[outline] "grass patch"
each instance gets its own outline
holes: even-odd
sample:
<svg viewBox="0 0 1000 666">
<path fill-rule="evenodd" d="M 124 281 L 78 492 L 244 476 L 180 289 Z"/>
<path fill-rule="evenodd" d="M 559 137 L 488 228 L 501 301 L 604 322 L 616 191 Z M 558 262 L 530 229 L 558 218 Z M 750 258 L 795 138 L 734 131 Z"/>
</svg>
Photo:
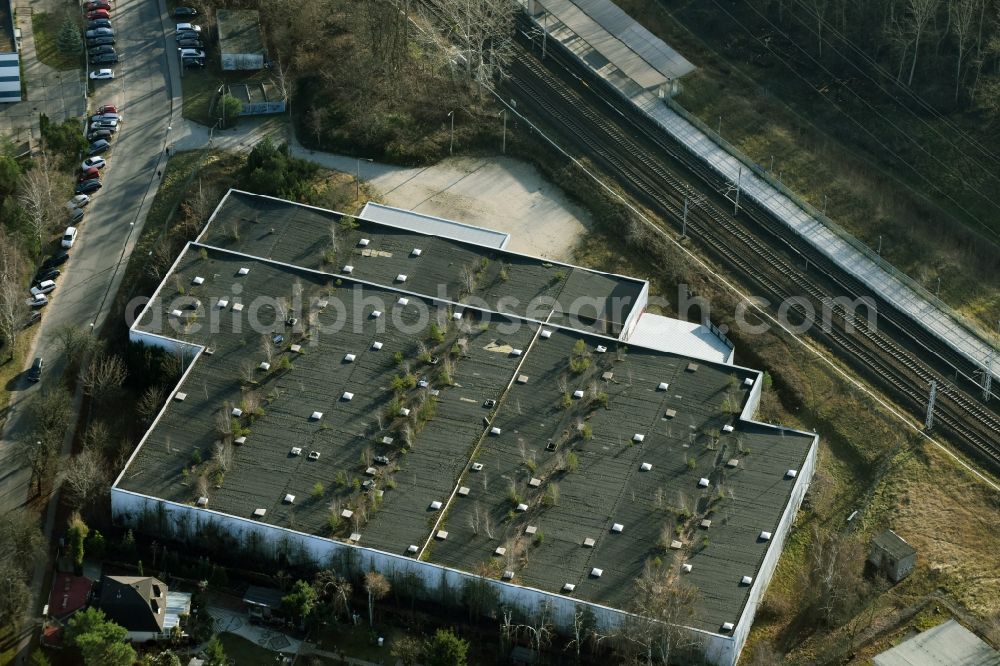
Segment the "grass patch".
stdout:
<svg viewBox="0 0 1000 666">
<path fill-rule="evenodd" d="M 238 635 L 230 633 L 221 633 L 218 638 L 223 645 L 225 653 L 230 662 L 238 666 L 246 665 L 274 663 L 277 657 L 277 653 L 259 646 L 252 642 Z"/>
<path fill-rule="evenodd" d="M 376 633 L 365 624 L 356 626 L 340 625 L 323 627 L 316 637 L 316 643 L 321 649 L 346 656 L 380 663 L 390 661 L 389 655 L 393 641 L 407 635 L 406 631 L 394 626 L 381 627 Z M 377 636 L 385 637 L 385 645 L 380 648 L 377 644 Z"/>
<path fill-rule="evenodd" d="M 43 63 L 55 69 L 65 71 L 84 68 L 84 56 L 82 52 L 77 56 L 67 56 L 58 50 L 57 43 L 58 35 L 67 14 L 64 10 L 57 12 L 37 12 L 32 14 L 32 30 L 34 38 L 37 57 Z"/>
<path fill-rule="evenodd" d="M 33 342 L 41 323 L 39 322 L 29 328 L 22 331 L 15 342 L 13 358 L 0 365 L 0 411 L 4 411 L 10 400 L 12 387 L 22 380 L 20 376 L 29 349 Z M 8 349 L 4 348 L 0 352 L 0 357 L 6 358 Z M 0 419 L 0 429 L 4 423 Z M 4 663 L 1 659 L 0 663 Z"/>
</svg>

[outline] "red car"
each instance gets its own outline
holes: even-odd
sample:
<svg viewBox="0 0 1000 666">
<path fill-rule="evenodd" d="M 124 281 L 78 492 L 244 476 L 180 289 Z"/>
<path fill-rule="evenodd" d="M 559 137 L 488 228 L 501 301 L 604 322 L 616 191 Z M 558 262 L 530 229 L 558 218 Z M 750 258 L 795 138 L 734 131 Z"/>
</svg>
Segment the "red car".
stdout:
<svg viewBox="0 0 1000 666">
<path fill-rule="evenodd" d="M 95 1 L 87 2 L 84 6 L 85 11 L 93 11 L 102 10 L 111 11 L 111 5 L 104 0 L 97 0 Z"/>
<path fill-rule="evenodd" d="M 120 113 L 116 105 L 103 105 L 98 108 L 96 112 L 97 115 L 102 115 L 111 113 L 116 114 Z"/>
<path fill-rule="evenodd" d="M 110 19 L 110 14 L 108 10 L 102 9 L 97 9 L 99 10 L 89 11 L 86 15 L 87 20 L 105 19 Z"/>
<path fill-rule="evenodd" d="M 90 167 L 90 168 L 81 170 L 81 173 L 78 179 L 78 182 L 82 182 L 95 179 L 100 179 L 100 170 L 95 167 Z"/>
</svg>

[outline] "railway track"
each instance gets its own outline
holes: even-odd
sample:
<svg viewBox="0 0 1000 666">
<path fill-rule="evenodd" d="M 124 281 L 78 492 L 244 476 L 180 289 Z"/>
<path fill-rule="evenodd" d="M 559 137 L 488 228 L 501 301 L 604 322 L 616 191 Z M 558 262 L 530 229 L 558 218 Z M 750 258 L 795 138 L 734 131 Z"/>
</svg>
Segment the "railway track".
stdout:
<svg viewBox="0 0 1000 666">
<path fill-rule="evenodd" d="M 941 366 L 953 372 L 955 377 L 974 382 L 974 370 L 968 362 L 953 357 L 925 332 L 900 319 L 899 313 L 878 307 L 879 327 L 870 328 L 866 319 L 838 304 L 829 286 L 835 287 L 838 298 L 866 293 L 853 278 L 843 275 L 827 261 L 789 243 L 776 222 L 749 202 L 742 209 L 758 228 L 750 229 L 708 198 L 689 211 L 687 227 L 691 235 L 725 264 L 747 277 L 779 302 L 794 296 L 806 296 L 816 312 L 827 306 L 834 317 L 834 326 L 812 332 L 865 372 L 896 392 L 918 415 L 925 405 L 930 381 L 937 382 L 936 425 L 1000 470 L 1000 416 L 969 396 L 941 372 Z M 642 126 L 605 98 L 601 99 L 615 110 L 615 115 L 600 112 L 574 89 L 524 50 L 518 50 L 508 85 L 516 93 L 520 111 L 527 104 L 562 134 L 586 149 L 586 153 L 620 176 L 621 183 L 642 200 L 674 220 L 682 216 L 685 197 L 693 200 L 702 193 L 676 173 L 677 165 L 719 192 L 718 175 L 681 147 L 658 135 L 666 133 Z M 909 338 L 910 344 L 936 358 L 936 368 L 923 361 L 912 350 L 884 332 L 885 325 Z M 807 260 L 812 272 L 800 270 L 797 259 Z M 571 76 L 579 80 L 572 63 L 562 62 Z M 803 304 L 791 307 L 801 316 L 809 314 Z"/>
</svg>

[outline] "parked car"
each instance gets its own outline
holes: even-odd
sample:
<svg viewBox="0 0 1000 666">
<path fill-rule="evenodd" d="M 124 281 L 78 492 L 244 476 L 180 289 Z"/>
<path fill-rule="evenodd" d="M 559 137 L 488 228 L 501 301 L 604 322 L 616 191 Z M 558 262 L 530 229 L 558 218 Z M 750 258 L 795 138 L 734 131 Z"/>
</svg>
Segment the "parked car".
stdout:
<svg viewBox="0 0 1000 666">
<path fill-rule="evenodd" d="M 93 48 L 98 46 L 107 45 L 114 45 L 116 42 L 116 38 L 113 36 L 102 36 L 100 37 L 92 38 L 87 40 L 87 48 Z"/>
<path fill-rule="evenodd" d="M 175 40 L 179 42 L 182 41 L 195 39 L 196 40 L 201 40 L 201 34 L 197 32 L 191 31 L 181 31 L 176 34 Z"/>
<path fill-rule="evenodd" d="M 84 10 L 87 11 L 106 10 L 110 12 L 112 8 L 110 3 L 105 0 L 95 0 L 95 1 L 84 3 Z"/>
<path fill-rule="evenodd" d="M 92 167 L 87 169 L 83 169 L 78 177 L 78 182 L 82 182 L 95 179 L 100 179 L 100 171 L 96 167 Z"/>
<path fill-rule="evenodd" d="M 69 257 L 68 253 L 61 251 L 44 260 L 41 268 L 53 268 L 61 265 L 67 261 Z"/>
<path fill-rule="evenodd" d="M 26 317 L 23 326 L 28 327 L 38 322 L 41 318 L 41 312 L 35 311 L 31 311 Z"/>
<path fill-rule="evenodd" d="M 96 20 L 89 21 L 86 27 L 87 30 L 92 30 L 98 28 L 112 28 L 112 23 L 110 19 L 94 19 Z"/>
<path fill-rule="evenodd" d="M 105 68 L 106 69 L 102 69 L 94 70 L 90 72 L 90 80 L 107 80 L 114 79 L 114 70 Z"/>
<path fill-rule="evenodd" d="M 205 65 L 205 60 L 202 58 L 182 58 L 182 65 L 186 68 L 192 68 L 196 67 L 203 68 Z"/>
<path fill-rule="evenodd" d="M 101 169 L 105 168 L 106 164 L 106 160 L 102 157 L 94 157 L 88 158 L 82 163 L 81 168 L 85 170 L 92 168 Z"/>
<path fill-rule="evenodd" d="M 90 144 L 88 151 L 88 155 L 93 156 L 106 152 L 110 147 L 109 141 L 105 139 L 99 139 Z M 76 193 L 80 195 L 80 192 Z"/>
<path fill-rule="evenodd" d="M 69 249 L 74 245 L 77 235 L 77 228 L 71 226 L 67 227 L 63 237 L 61 241 L 61 247 Z"/>
<path fill-rule="evenodd" d="M 94 122 L 105 120 L 120 122 L 121 118 L 117 113 L 110 113 L 97 114 L 92 116 L 90 120 Z"/>
<path fill-rule="evenodd" d="M 201 32 L 201 27 L 191 23 L 183 22 L 176 25 L 176 31 L 179 32 L 186 31 Z"/>
<path fill-rule="evenodd" d="M 46 280 L 52 280 L 59 276 L 61 273 L 60 269 L 56 268 L 52 268 L 40 267 L 36 273 L 33 281 L 37 283 Z"/>
<path fill-rule="evenodd" d="M 198 11 L 194 8 L 181 6 L 175 8 L 174 13 L 175 18 L 192 18 L 198 15 Z"/>
<path fill-rule="evenodd" d="M 98 191 L 103 186 L 100 180 L 94 179 L 83 181 L 78 183 L 75 189 L 75 193 L 90 193 Z"/>
<path fill-rule="evenodd" d="M 180 48 L 180 54 L 182 58 L 198 58 L 202 59 L 205 58 L 205 51 L 191 48 Z"/>
<path fill-rule="evenodd" d="M 28 380 L 32 382 L 38 382 L 41 378 L 44 362 L 42 357 L 35 357 L 35 358 L 31 367 L 28 371 L 27 376 Z"/>
<path fill-rule="evenodd" d="M 92 143 L 101 140 L 110 140 L 114 134 L 110 131 L 105 129 L 97 129 L 89 132 L 87 136 L 87 140 Z"/>
<path fill-rule="evenodd" d="M 89 40 L 101 37 L 115 36 L 115 33 L 113 29 L 109 27 L 105 27 L 101 28 L 94 28 L 85 32 L 85 38 Z"/>
<path fill-rule="evenodd" d="M 120 60 L 116 53 L 105 53 L 90 57 L 90 64 L 101 64 L 116 63 Z"/>
<path fill-rule="evenodd" d="M 190 48 L 203 49 L 205 48 L 204 43 L 202 40 L 195 38 L 190 38 L 188 39 L 184 39 L 178 40 L 177 44 L 179 48 Z"/>
<path fill-rule="evenodd" d="M 47 294 L 53 291 L 56 287 L 56 283 L 52 280 L 45 280 L 30 288 L 30 292 L 32 295 Z M 74 238 L 75 236 L 75 227 L 67 227 L 67 233 L 70 229 L 74 229 Z"/>
<path fill-rule="evenodd" d="M 102 54 L 111 53 L 115 53 L 115 49 L 113 45 L 109 44 L 103 45 L 95 45 L 88 49 L 88 53 L 91 57 Z"/>
<path fill-rule="evenodd" d="M 71 200 L 66 203 L 66 209 L 79 208 L 83 208 L 87 206 L 90 202 L 90 197 L 86 195 L 75 195 Z"/>
<path fill-rule="evenodd" d="M 116 105 L 107 104 L 109 105 L 102 105 L 97 109 L 96 113 L 101 115 L 108 114 L 117 114 L 120 118 L 122 114 Z"/>
<path fill-rule="evenodd" d="M 110 19 L 110 12 L 105 9 L 98 9 L 93 11 L 87 12 L 85 16 L 88 20 L 105 19 Z"/>
<path fill-rule="evenodd" d="M 85 212 L 81 209 L 76 208 L 68 212 L 67 219 L 68 224 L 77 224 L 83 219 Z"/>
<path fill-rule="evenodd" d="M 106 130 L 115 133 L 118 129 L 118 122 L 114 120 L 99 120 L 91 122 L 90 131 L 101 130 Z"/>
<path fill-rule="evenodd" d="M 32 295 L 25 303 L 30 307 L 35 308 L 42 307 L 48 304 L 49 300 L 46 296 L 42 294 Z"/>
</svg>

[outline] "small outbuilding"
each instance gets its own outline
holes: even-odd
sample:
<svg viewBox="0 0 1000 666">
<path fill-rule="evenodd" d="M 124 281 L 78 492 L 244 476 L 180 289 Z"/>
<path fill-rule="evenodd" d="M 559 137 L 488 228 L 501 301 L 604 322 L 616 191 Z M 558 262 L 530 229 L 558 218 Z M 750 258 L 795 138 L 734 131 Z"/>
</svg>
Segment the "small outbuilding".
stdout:
<svg viewBox="0 0 1000 666">
<path fill-rule="evenodd" d="M 250 585 L 244 595 L 243 599 L 247 612 L 250 617 L 264 618 L 270 618 L 273 613 L 280 611 L 281 606 L 282 594 L 280 590 L 272 588 Z"/>
<path fill-rule="evenodd" d="M 228 85 L 228 94 L 240 100 L 242 107 L 240 116 L 272 114 L 283 113 L 286 109 L 287 98 L 273 81 L 255 81 Z"/>
<path fill-rule="evenodd" d="M 221 9 L 216 12 L 219 39 L 221 67 L 224 71 L 247 70 L 258 70 L 264 68 L 265 52 L 260 26 L 259 12 L 255 10 L 231 10 Z"/>
<path fill-rule="evenodd" d="M 868 561 L 882 572 L 893 582 L 897 582 L 903 579 L 915 568 L 917 551 L 903 539 L 890 529 L 887 529 L 874 538 Z"/>
</svg>

